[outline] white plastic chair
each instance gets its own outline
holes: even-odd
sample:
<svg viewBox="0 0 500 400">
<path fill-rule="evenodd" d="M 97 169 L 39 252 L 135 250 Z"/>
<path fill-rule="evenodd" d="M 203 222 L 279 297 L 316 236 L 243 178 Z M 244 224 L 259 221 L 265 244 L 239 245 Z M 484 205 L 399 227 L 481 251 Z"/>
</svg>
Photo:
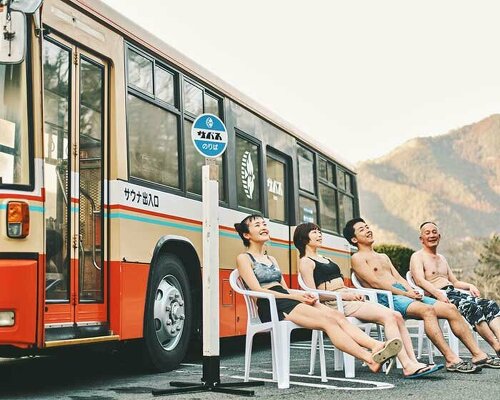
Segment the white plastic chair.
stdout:
<svg viewBox="0 0 500 400">
<path fill-rule="evenodd" d="M 449 345 L 453 352 L 459 356 L 459 340 L 452 331 L 448 321 L 446 320 L 440 320 L 440 321 L 445 321 L 443 325 L 445 326 L 448 335 Z M 417 290 L 423 291 L 423 289 L 418 286 L 413 279 L 411 271 L 407 271 L 406 278 L 411 287 Z M 477 332 L 473 330 L 473 333 L 477 343 L 478 338 L 477 336 Z M 461 289 L 455 289 L 462 292 L 468 293 L 469 292 Z M 442 293 L 446 295 L 446 290 L 441 290 Z M 470 326 L 470 324 L 467 325 Z"/>
<path fill-rule="evenodd" d="M 427 344 L 429 361 L 431 364 L 434 362 L 433 357 L 433 345 L 429 338 L 425 334 L 425 330 L 423 320 L 416 320 L 418 325 L 417 326 L 418 330 L 417 335 L 417 359 L 421 359 L 424 338 L 428 339 L 427 340 Z M 389 308 L 394 311 L 393 297 L 392 292 L 385 290 L 369 288 L 364 287 L 360 282 L 353 271 L 351 275 L 351 280 L 353 284 L 356 288 L 371 291 L 374 293 L 379 294 L 386 295 L 388 300 Z"/>
<path fill-rule="evenodd" d="M 239 275 L 239 271 L 236 269 L 231 272 L 229 280 L 232 289 L 244 296 L 248 316 L 247 321 L 247 327 L 245 351 L 245 370 L 244 381 L 248 383 L 249 377 L 253 337 L 256 333 L 263 332 L 270 332 L 271 336 L 272 363 L 273 371 L 273 378 L 278 384 L 278 388 L 282 389 L 289 388 L 290 383 L 289 379 L 290 361 L 290 334 L 292 330 L 303 327 L 286 320 L 279 321 L 276 304 L 276 299 L 274 295 L 266 293 L 248 290 Z M 312 340 L 320 342 L 320 359 L 321 379 L 322 383 L 327 381 L 326 375 L 325 356 L 323 344 L 323 331 L 312 330 Z M 253 298 L 264 298 L 268 300 L 270 304 L 271 321 L 263 323 L 259 318 L 256 305 Z M 296 292 L 301 293 L 304 292 L 288 289 L 290 293 Z"/>
<path fill-rule="evenodd" d="M 347 378 L 355 378 L 355 358 L 351 355 L 335 348 L 334 355 L 334 367 L 335 371 L 344 369 L 346 379 Z M 328 297 L 337 301 L 337 307 L 340 312 L 344 313 L 343 303 L 342 298 L 340 293 L 333 291 L 320 290 L 316 288 L 307 287 L 299 272 L 298 277 L 298 282 L 300 287 L 304 290 L 310 292 L 315 293 L 319 296 Z M 364 322 L 354 317 L 347 317 L 349 322 L 365 330 L 365 334 L 369 335 L 374 324 L 370 323 Z M 311 343 L 311 358 L 309 375 L 314 373 L 315 362 L 314 362 L 317 349 L 317 343 L 313 340 Z M 370 301 L 376 301 L 376 294 L 362 289 L 350 289 L 353 291 L 368 296 Z M 379 339 L 383 341 L 383 334 L 380 326 L 376 324 Z"/>
</svg>

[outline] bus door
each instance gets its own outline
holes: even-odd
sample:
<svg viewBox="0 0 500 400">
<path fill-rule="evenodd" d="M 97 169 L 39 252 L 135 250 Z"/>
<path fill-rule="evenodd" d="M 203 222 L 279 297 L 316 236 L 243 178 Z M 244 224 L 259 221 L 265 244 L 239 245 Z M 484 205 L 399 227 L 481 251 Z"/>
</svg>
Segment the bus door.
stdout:
<svg viewBox="0 0 500 400">
<path fill-rule="evenodd" d="M 46 283 L 44 324 L 46 346 L 64 344 L 64 340 L 110 335 L 107 319 L 105 232 L 105 225 L 103 221 L 105 168 L 104 156 L 105 152 L 104 143 L 107 127 L 107 66 L 106 62 L 55 36 L 49 35 L 44 39 L 42 60 L 44 73 L 44 164 Z"/>
</svg>

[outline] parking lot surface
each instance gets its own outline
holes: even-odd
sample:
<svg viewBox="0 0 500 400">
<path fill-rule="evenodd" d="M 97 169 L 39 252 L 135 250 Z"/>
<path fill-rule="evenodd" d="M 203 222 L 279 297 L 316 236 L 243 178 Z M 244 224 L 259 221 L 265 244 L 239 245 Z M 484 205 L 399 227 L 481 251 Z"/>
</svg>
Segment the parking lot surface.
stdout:
<svg viewBox="0 0 500 400">
<path fill-rule="evenodd" d="M 173 398 L 178 399 L 236 399 L 245 397 L 211 392 L 184 394 L 167 397 L 153 397 L 151 390 L 169 388 L 170 381 L 200 382 L 202 373 L 201 359 L 194 357 L 190 358 L 176 370 L 165 373 L 146 373 L 133 363 L 113 354 L 84 351 L 78 351 L 56 356 L 29 358 L 14 360 L 0 359 L 0 399 L 51 399 L 96 400 Z M 393 369 L 389 375 L 372 373 L 357 361 L 356 366 L 356 378 L 346 380 L 343 371 L 333 371 L 333 347 L 325 340 L 328 382 L 322 383 L 319 376 L 319 362 L 317 362 L 315 375 L 308 375 L 310 355 L 309 341 L 302 334 L 293 342 L 291 352 L 291 387 L 281 391 L 272 380 L 270 348 L 268 338 L 264 337 L 257 339 L 252 357 L 251 378 L 266 381 L 265 386 L 253 388 L 256 398 L 264 399 L 286 397 L 287 400 L 322 399 L 424 399 L 454 400 L 461 399 L 500 399 L 500 370 L 486 370 L 474 375 L 457 374 L 441 371 L 426 378 L 415 380 L 403 379 L 401 369 Z M 221 349 L 221 382 L 242 382 L 244 373 L 244 338 L 222 340 Z M 435 357 L 435 362 L 443 362 L 443 357 Z M 467 354 L 463 348 L 461 355 L 465 358 Z"/>
</svg>

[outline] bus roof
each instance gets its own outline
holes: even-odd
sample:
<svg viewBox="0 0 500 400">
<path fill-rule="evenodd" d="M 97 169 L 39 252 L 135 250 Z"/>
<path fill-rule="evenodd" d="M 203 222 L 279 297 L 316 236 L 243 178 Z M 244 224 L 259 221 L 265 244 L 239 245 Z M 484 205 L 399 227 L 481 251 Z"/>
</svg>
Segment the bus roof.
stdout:
<svg viewBox="0 0 500 400">
<path fill-rule="evenodd" d="M 316 139 L 305 133 L 237 89 L 165 42 L 106 4 L 99 0 L 66 0 L 75 6 L 100 19 L 104 24 L 148 49 L 175 65 L 189 74 L 212 87 L 231 99 L 258 115 L 265 118 L 278 127 L 291 134 L 300 141 L 311 146 L 319 152 L 333 159 L 352 172 L 356 173 L 356 167 L 324 143 L 319 143 Z"/>
</svg>

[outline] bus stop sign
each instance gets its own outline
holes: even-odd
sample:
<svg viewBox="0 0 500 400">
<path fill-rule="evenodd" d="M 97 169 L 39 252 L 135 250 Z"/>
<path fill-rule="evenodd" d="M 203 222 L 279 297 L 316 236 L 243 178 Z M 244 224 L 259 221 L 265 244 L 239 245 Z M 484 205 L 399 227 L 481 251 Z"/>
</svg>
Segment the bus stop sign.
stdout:
<svg viewBox="0 0 500 400">
<path fill-rule="evenodd" d="M 226 127 L 219 117 L 212 114 L 202 114 L 194 121 L 191 132 L 191 135 L 194 146 L 201 155 L 207 158 L 215 158 L 223 154 L 227 146 L 228 137 Z"/>
</svg>

